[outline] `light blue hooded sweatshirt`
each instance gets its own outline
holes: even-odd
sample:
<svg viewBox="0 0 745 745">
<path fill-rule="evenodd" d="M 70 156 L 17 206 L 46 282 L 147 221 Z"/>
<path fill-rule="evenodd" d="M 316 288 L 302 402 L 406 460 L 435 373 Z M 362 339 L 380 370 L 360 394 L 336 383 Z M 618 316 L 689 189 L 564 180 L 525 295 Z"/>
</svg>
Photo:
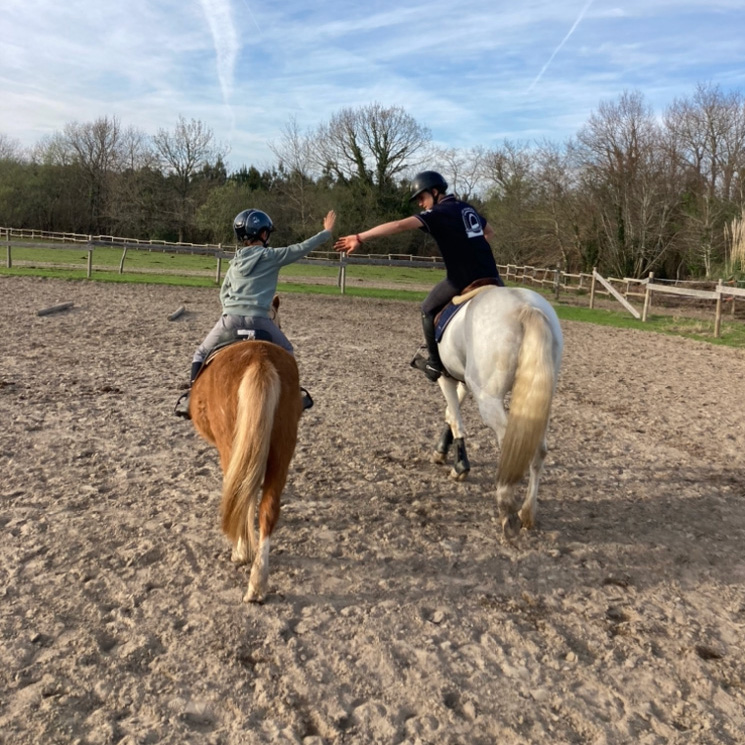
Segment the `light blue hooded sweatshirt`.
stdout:
<svg viewBox="0 0 745 745">
<path fill-rule="evenodd" d="M 276 291 L 280 268 L 300 259 L 330 239 L 332 232 L 324 230 L 301 243 L 279 248 L 265 247 L 261 245 L 245 246 L 238 249 L 235 256 L 231 261 L 220 291 L 220 298 L 224 314 L 254 317 L 269 317 L 271 304 Z"/>
</svg>

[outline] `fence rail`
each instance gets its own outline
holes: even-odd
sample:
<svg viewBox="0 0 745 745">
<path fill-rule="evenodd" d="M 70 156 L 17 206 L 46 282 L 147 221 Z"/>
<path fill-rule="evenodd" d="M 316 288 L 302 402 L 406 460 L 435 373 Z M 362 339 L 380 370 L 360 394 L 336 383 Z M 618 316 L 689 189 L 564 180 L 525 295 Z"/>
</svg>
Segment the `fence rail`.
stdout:
<svg viewBox="0 0 745 745">
<path fill-rule="evenodd" d="M 497 266 L 505 282 L 539 287 L 552 292 L 558 302 L 562 293 L 589 294 L 589 308 L 594 307 L 596 297 L 604 295 L 619 302 L 635 317 L 646 322 L 655 294 L 715 302 L 715 337 L 720 336 L 723 304 L 730 303 L 731 316 L 735 315 L 736 298 L 745 298 L 745 287 L 733 281 L 654 281 L 654 273 L 643 279 L 603 277 L 594 268 L 592 273 L 566 273 L 559 267 L 552 268 L 506 264 Z M 127 254 L 130 249 L 205 255 L 213 257 L 216 262 L 215 281 L 219 285 L 222 275 L 222 261 L 233 257 L 234 253 L 221 244 L 199 244 L 154 240 L 148 241 L 112 236 L 74 234 L 0 227 L 0 236 L 5 238 L 7 268 L 12 268 L 12 248 L 86 250 L 86 277 L 91 278 L 94 269 L 93 256 L 95 247 L 115 247 L 123 249 L 118 271 L 123 274 Z M 372 254 L 349 256 L 332 251 L 314 251 L 299 262 L 319 266 L 338 266 L 337 284 L 342 294 L 346 291 L 347 270 L 355 265 L 407 267 L 444 269 L 444 265 L 440 257 L 425 257 L 402 254 Z M 643 309 L 641 315 L 629 300 L 643 301 Z"/>
</svg>

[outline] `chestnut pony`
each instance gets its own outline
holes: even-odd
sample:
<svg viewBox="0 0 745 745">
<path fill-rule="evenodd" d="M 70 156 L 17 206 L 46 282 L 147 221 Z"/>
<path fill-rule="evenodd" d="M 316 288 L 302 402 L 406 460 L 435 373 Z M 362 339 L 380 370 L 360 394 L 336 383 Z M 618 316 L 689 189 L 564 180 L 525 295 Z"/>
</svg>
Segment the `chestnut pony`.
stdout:
<svg viewBox="0 0 745 745">
<path fill-rule="evenodd" d="M 198 433 L 218 448 L 223 474 L 221 509 L 222 529 L 233 545 L 231 560 L 238 564 L 252 564 L 245 602 L 262 602 L 265 598 L 268 584 L 270 537 L 279 517 L 280 500 L 296 445 L 298 425 L 302 412 L 298 370 L 294 357 L 278 345 L 264 341 L 240 341 L 218 351 L 205 366 L 192 386 L 190 408 L 192 420 Z M 259 530 L 258 542 L 255 527 L 257 505 Z M 280 299 L 275 296 L 273 306 L 276 315 Z"/>
</svg>

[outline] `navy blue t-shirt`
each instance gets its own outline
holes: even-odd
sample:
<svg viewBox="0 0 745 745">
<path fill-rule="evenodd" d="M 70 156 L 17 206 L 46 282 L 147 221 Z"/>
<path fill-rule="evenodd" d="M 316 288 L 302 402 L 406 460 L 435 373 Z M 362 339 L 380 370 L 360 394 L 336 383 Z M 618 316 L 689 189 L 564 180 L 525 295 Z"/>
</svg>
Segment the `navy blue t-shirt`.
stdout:
<svg viewBox="0 0 745 745">
<path fill-rule="evenodd" d="M 416 216 L 422 223 L 421 229 L 430 233 L 435 241 L 445 263 L 447 278 L 461 290 L 471 283 L 479 279 L 499 277 L 496 263 L 489 244 L 484 236 L 483 229 L 486 221 L 474 208 L 451 195 L 447 195 L 430 210 L 425 211 Z"/>
</svg>

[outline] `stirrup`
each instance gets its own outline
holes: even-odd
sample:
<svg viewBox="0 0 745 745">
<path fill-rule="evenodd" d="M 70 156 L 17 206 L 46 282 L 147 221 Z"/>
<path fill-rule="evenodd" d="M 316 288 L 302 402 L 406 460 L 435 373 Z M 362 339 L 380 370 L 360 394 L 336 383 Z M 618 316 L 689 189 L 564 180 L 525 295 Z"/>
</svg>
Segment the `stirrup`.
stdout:
<svg viewBox="0 0 745 745">
<path fill-rule="evenodd" d="M 426 361 L 428 354 L 427 346 L 423 345 L 417 348 L 417 350 L 414 356 L 410 362 L 410 366 L 417 369 L 420 369 L 419 366 L 420 361 Z"/>
<path fill-rule="evenodd" d="M 411 361 L 412 366 L 425 373 L 426 377 L 432 382 L 436 382 L 444 372 L 441 363 L 421 357 L 418 357 Z"/>
<path fill-rule="evenodd" d="M 304 411 L 311 408 L 314 404 L 313 400 L 309 393 L 305 388 L 301 387 L 300 390 L 301 394 L 302 406 L 302 410 Z"/>
<path fill-rule="evenodd" d="M 190 388 L 179 397 L 174 408 L 174 414 L 179 417 L 189 420 L 191 419 L 190 408 L 189 406 Z M 186 404 L 182 405 L 183 400 L 186 400 Z"/>
</svg>

